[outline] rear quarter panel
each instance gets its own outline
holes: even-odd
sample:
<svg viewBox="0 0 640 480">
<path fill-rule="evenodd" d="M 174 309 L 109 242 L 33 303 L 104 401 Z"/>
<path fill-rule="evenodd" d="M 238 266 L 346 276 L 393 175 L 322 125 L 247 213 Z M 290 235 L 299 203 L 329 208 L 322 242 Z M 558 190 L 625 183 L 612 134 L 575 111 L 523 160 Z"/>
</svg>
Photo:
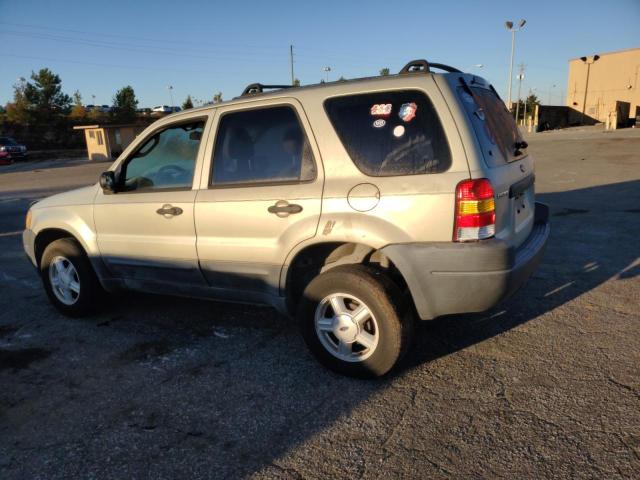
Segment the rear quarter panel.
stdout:
<svg viewBox="0 0 640 480">
<path fill-rule="evenodd" d="M 461 134 L 446 101 L 431 75 L 408 75 L 404 77 L 394 77 L 389 82 L 351 83 L 321 90 L 301 99 L 314 131 L 322 157 L 325 170 L 325 182 L 321 217 L 317 236 L 306 244 L 322 241 L 330 242 L 343 241 L 364 243 L 376 249 L 391 243 L 427 241 L 450 241 L 452 236 L 455 187 L 459 181 L 470 177 L 467 155 L 461 141 Z M 324 109 L 324 101 L 329 97 L 393 90 L 408 90 L 420 90 L 429 97 L 440 119 L 451 150 L 452 160 L 451 168 L 445 173 L 386 177 L 374 177 L 365 175 L 355 166 L 341 142 Z M 375 206 L 366 212 L 357 211 L 351 207 L 347 198 L 350 190 L 355 186 L 364 183 L 374 184 L 379 189 L 379 200 Z"/>
</svg>

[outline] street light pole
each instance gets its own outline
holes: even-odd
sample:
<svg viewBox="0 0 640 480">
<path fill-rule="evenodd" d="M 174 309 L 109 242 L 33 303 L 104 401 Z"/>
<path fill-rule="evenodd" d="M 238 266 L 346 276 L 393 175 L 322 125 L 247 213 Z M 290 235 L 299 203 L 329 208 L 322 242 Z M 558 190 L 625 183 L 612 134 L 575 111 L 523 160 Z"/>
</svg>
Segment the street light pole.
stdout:
<svg viewBox="0 0 640 480">
<path fill-rule="evenodd" d="M 587 96 L 589 81 L 590 72 L 590 68 L 592 64 L 599 60 L 600 56 L 595 54 L 591 59 L 591 61 L 589 61 L 588 57 L 581 57 L 581 59 L 587 66 L 587 72 L 585 85 L 585 89 L 583 101 L 582 112 L 582 124 L 585 125 L 585 115 Z"/>
<path fill-rule="evenodd" d="M 293 61 L 294 56 L 293 49 L 293 45 L 290 45 L 290 60 L 291 80 L 291 84 L 293 87 L 295 83 L 294 70 L 294 59 Z"/>
<path fill-rule="evenodd" d="M 518 124 L 519 116 L 519 111 L 521 92 L 522 81 L 525 77 L 524 72 L 524 64 L 520 64 L 520 72 L 517 78 L 519 81 L 518 93 L 516 110 L 515 121 L 516 119 L 516 124 Z"/>
<path fill-rule="evenodd" d="M 172 91 L 174 86 L 170 85 L 167 87 L 170 93 L 171 104 L 170 107 L 173 108 L 174 104 Z"/>
<path fill-rule="evenodd" d="M 329 80 L 329 72 L 331 71 L 331 67 L 327 66 L 326 65 L 323 69 L 326 75 L 326 82 L 330 81 Z"/>
<path fill-rule="evenodd" d="M 514 28 L 513 22 L 509 21 L 505 21 L 505 26 L 512 34 L 512 42 L 511 51 L 509 73 L 508 92 L 507 105 L 510 112 L 512 108 L 512 83 L 513 67 L 515 48 L 515 33 L 523 28 L 526 22 L 526 19 L 521 19 L 518 23 L 518 27 Z"/>
</svg>

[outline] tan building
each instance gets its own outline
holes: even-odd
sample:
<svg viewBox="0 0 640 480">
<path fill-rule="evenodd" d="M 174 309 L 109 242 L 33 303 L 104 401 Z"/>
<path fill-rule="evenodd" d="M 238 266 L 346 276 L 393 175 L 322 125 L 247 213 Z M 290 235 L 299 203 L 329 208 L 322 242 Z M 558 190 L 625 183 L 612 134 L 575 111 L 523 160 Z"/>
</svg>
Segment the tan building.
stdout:
<svg viewBox="0 0 640 480">
<path fill-rule="evenodd" d="M 620 126 L 628 125 L 636 116 L 640 116 L 640 48 L 598 54 L 570 60 L 567 93 L 567 106 L 571 107 L 581 113 L 584 112 L 590 119 L 602 122 L 615 121 Z"/>
<path fill-rule="evenodd" d="M 110 160 L 116 158 L 135 138 L 147 125 L 130 124 L 114 125 L 97 125 L 74 126 L 74 130 L 84 130 L 89 160 Z"/>
</svg>

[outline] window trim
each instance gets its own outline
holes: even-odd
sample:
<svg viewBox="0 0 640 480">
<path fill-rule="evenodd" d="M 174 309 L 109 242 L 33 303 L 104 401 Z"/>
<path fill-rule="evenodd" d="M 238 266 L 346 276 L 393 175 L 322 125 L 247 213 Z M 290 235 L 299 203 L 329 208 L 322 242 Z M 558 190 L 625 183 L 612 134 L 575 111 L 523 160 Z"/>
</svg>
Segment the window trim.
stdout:
<svg viewBox="0 0 640 480">
<path fill-rule="evenodd" d="M 177 121 L 159 126 L 146 135 L 117 167 L 116 170 L 118 189 L 114 194 L 131 194 L 154 193 L 171 192 L 188 191 L 194 189 L 193 183 L 196 176 L 196 170 L 203 145 L 207 128 L 207 123 L 210 117 L 207 115 L 182 119 Z M 195 123 L 201 121 L 203 122 L 202 135 L 194 163 L 194 169 L 191 181 L 191 186 L 183 187 L 175 187 L 155 188 L 145 187 L 133 190 L 128 190 L 120 189 L 124 184 L 125 179 L 123 176 L 123 170 L 126 175 L 126 166 L 132 161 L 134 156 L 140 151 L 153 136 L 166 130 L 185 124 Z"/>
<path fill-rule="evenodd" d="M 212 147 L 207 183 L 207 190 L 213 190 L 235 188 L 251 188 L 274 186 L 303 185 L 315 182 L 318 178 L 318 165 L 307 131 L 296 106 L 290 102 L 285 101 L 281 103 L 254 105 L 244 109 L 245 103 L 237 106 L 241 108 L 232 109 L 222 112 L 217 119 L 213 136 Z M 244 182 L 217 184 L 214 181 L 213 174 L 215 162 L 215 154 L 219 131 L 225 116 L 236 113 L 241 113 L 258 110 L 263 110 L 276 108 L 287 107 L 293 111 L 306 141 L 310 149 L 314 166 L 314 174 L 313 178 L 306 180 L 275 181 L 263 182 Z"/>
<path fill-rule="evenodd" d="M 454 162 L 454 156 L 452 146 L 446 131 L 445 126 L 435 104 L 429 95 L 425 91 L 415 87 L 407 88 L 395 88 L 379 90 L 351 92 L 325 98 L 322 103 L 324 112 L 328 121 L 340 144 L 343 148 L 352 165 L 363 175 L 371 179 L 382 178 L 407 177 L 414 177 L 420 175 L 436 175 L 446 173 L 450 171 Z M 326 104 L 330 101 L 342 98 L 389 93 L 401 93 L 403 92 L 415 92 L 422 95 L 426 98 L 436 115 L 445 141 L 449 152 L 449 164 L 448 168 L 440 172 L 432 173 L 416 173 L 400 175 L 395 174 L 387 175 L 371 175 L 362 170 L 358 164 L 351 156 L 341 137 L 333 123 Z"/>
</svg>

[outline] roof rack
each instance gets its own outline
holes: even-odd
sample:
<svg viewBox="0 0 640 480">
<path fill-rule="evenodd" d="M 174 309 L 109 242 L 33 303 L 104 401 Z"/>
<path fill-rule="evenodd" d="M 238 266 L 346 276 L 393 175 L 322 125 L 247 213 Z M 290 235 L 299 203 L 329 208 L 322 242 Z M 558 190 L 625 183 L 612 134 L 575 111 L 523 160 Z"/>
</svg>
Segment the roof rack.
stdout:
<svg viewBox="0 0 640 480">
<path fill-rule="evenodd" d="M 453 67 L 444 64 L 436 63 L 430 63 L 424 59 L 417 59 L 409 62 L 400 70 L 399 74 L 426 73 L 431 73 L 431 68 L 435 68 L 441 70 L 451 73 L 462 73 L 461 71 Z"/>
<path fill-rule="evenodd" d="M 252 95 L 262 93 L 266 90 L 277 89 L 282 89 L 291 88 L 291 85 L 264 85 L 260 83 L 254 83 L 247 86 L 244 90 L 241 95 L 242 96 Z"/>
</svg>

